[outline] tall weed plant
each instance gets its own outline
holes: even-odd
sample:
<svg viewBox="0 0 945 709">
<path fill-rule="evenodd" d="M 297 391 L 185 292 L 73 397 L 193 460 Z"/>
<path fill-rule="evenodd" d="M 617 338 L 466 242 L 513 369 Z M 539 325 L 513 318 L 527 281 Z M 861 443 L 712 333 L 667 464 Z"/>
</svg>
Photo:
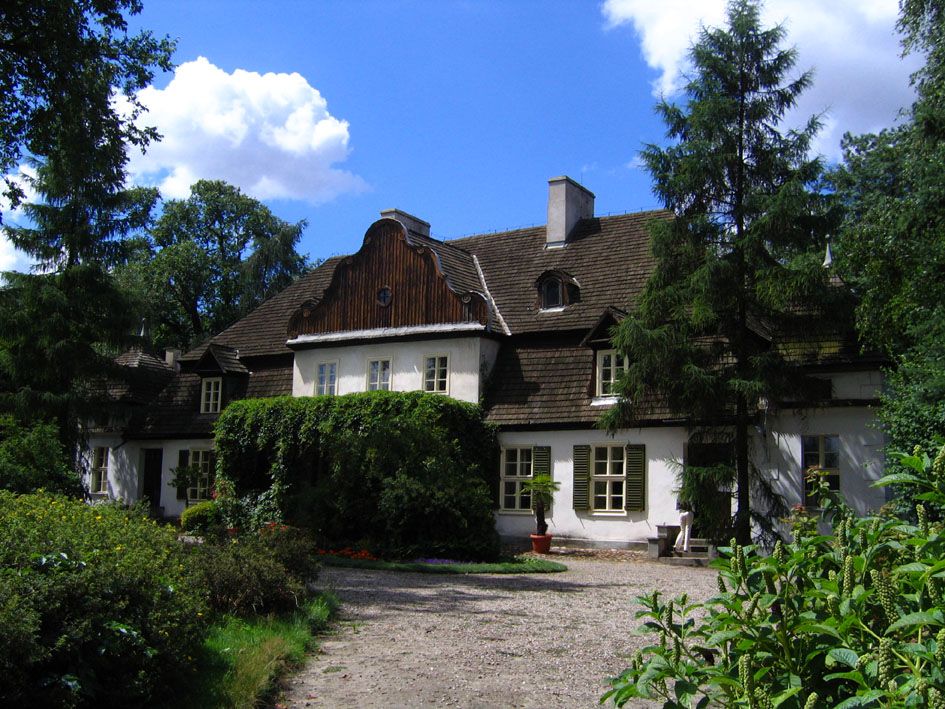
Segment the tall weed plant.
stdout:
<svg viewBox="0 0 945 709">
<path fill-rule="evenodd" d="M 659 592 L 640 598 L 644 632 L 654 634 L 659 640 L 636 654 L 602 699 L 621 706 L 637 698 L 663 701 L 665 707 L 839 707 L 945 707 L 945 524 L 930 520 L 924 506 L 945 504 L 945 446 L 933 460 L 920 451 L 896 456 L 904 472 L 882 478 L 876 485 L 896 484 L 910 490 L 918 501 L 916 525 L 887 515 L 858 518 L 821 484 L 822 515 L 833 524 L 833 534 L 820 534 L 817 519 L 797 512 L 792 519 L 793 542 L 777 544 L 769 557 L 754 547 L 732 544 L 718 561 L 718 594 L 704 603 L 693 603 L 685 596 L 665 601 Z"/>
</svg>

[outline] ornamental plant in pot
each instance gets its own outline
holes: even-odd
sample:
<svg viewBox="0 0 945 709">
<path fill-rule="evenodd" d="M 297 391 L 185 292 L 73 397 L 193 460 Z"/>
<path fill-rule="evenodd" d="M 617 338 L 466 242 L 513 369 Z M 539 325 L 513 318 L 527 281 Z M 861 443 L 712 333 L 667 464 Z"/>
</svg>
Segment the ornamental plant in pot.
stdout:
<svg viewBox="0 0 945 709">
<path fill-rule="evenodd" d="M 523 484 L 523 490 L 531 494 L 536 521 L 536 534 L 530 535 L 533 552 L 543 554 L 547 554 L 550 550 L 552 535 L 547 533 L 548 526 L 545 517 L 545 509 L 552 504 L 554 493 L 560 489 L 560 483 L 553 480 L 551 476 L 543 473 L 535 476 Z"/>
</svg>

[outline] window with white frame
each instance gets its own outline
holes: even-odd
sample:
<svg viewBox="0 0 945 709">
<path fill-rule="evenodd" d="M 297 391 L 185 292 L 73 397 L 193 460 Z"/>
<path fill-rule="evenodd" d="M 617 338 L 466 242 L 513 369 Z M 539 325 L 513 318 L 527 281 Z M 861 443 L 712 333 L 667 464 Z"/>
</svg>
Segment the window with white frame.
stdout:
<svg viewBox="0 0 945 709">
<path fill-rule="evenodd" d="M 330 361 L 317 364 L 317 372 L 315 392 L 316 395 L 336 395 L 336 387 L 337 361 Z"/>
<path fill-rule="evenodd" d="M 201 398 L 200 413 L 219 413 L 221 406 L 222 378 L 216 377 L 214 378 L 203 378 L 201 386 Z"/>
<path fill-rule="evenodd" d="M 591 474 L 592 510 L 602 512 L 624 512 L 625 478 L 625 448 L 619 445 L 613 446 L 592 446 Z"/>
<path fill-rule="evenodd" d="M 815 504 L 812 495 L 816 487 L 814 483 L 807 479 L 807 473 L 812 470 L 819 471 L 831 490 L 839 491 L 840 487 L 839 465 L 840 461 L 840 440 L 838 435 L 825 434 L 827 435 L 808 435 L 802 436 L 802 463 L 804 477 L 805 503 L 809 501 Z"/>
<path fill-rule="evenodd" d="M 94 447 L 92 451 L 91 467 L 90 472 L 90 494 L 107 494 L 108 490 L 108 474 L 109 448 L 105 447 Z"/>
<path fill-rule="evenodd" d="M 531 494 L 523 488 L 523 483 L 532 478 L 533 474 L 532 447 L 511 447 L 502 449 L 501 480 L 501 509 L 511 511 L 531 510 Z"/>
<path fill-rule="evenodd" d="M 424 358 L 424 384 L 423 388 L 425 392 L 448 393 L 449 360 L 447 355 L 429 355 Z"/>
<path fill-rule="evenodd" d="M 626 364 L 624 355 L 614 350 L 602 350 L 597 353 L 597 396 L 612 396 L 616 394 L 614 385 L 625 372 Z"/>
<path fill-rule="evenodd" d="M 213 470 L 213 451 L 205 449 L 201 450 L 190 450 L 190 457 L 189 464 L 194 473 L 193 477 L 189 481 L 187 496 L 189 502 L 206 500 L 210 499 L 210 492 Z"/>
<path fill-rule="evenodd" d="M 377 359 L 369 361 L 368 366 L 368 391 L 391 390 L 391 359 Z"/>
</svg>

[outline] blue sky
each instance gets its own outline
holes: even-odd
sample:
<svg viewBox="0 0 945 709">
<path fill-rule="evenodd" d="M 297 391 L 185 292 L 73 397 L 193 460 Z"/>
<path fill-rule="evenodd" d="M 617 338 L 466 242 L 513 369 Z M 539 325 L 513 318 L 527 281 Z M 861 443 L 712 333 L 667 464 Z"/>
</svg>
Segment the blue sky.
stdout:
<svg viewBox="0 0 945 709">
<path fill-rule="evenodd" d="M 657 207 L 647 174 L 636 166 L 635 157 L 642 144 L 662 141 L 664 131 L 653 110 L 657 95 L 678 96 L 687 45 L 701 21 L 716 25 L 724 15 L 722 0 L 609 0 L 603 3 L 566 0 L 369 2 L 365 1 L 145 0 L 145 10 L 131 25 L 178 38 L 176 73 L 161 75 L 141 97 L 152 108 L 145 122 L 157 126 L 166 139 L 130 164 L 135 182 L 160 185 L 166 197 L 181 197 L 195 178 L 224 178 L 264 201 L 283 219 L 309 221 L 300 249 L 314 258 L 355 251 L 378 211 L 395 206 L 431 222 L 433 235 L 444 238 L 544 223 L 548 178 L 566 173 L 596 193 L 598 215 Z M 865 132 L 889 125 L 910 96 L 907 77 L 914 64 L 900 62 L 894 28 L 897 0 L 769 0 L 764 12 L 768 22 L 786 22 L 790 40 L 800 50 L 799 67 L 816 69 L 815 88 L 804 98 L 797 115 L 829 110 L 818 150 L 836 160 L 843 131 Z M 0 243 L 0 266 L 23 265 Z"/>
</svg>

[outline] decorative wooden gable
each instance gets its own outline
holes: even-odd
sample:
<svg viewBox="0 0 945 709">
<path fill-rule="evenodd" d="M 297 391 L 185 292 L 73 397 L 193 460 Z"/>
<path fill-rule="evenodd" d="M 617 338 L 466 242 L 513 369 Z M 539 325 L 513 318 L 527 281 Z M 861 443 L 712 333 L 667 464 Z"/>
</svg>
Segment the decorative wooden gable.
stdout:
<svg viewBox="0 0 945 709">
<path fill-rule="evenodd" d="M 411 239 L 402 225 L 394 219 L 380 219 L 367 230 L 362 247 L 357 253 L 342 260 L 335 270 L 330 283 L 320 301 L 307 301 L 292 314 L 288 327 L 288 338 L 335 332 L 463 323 L 478 323 L 484 326 L 489 322 L 489 307 L 482 294 L 471 290 L 464 291 L 451 283 L 450 273 L 444 272 L 441 258 L 424 241 Z"/>
</svg>

